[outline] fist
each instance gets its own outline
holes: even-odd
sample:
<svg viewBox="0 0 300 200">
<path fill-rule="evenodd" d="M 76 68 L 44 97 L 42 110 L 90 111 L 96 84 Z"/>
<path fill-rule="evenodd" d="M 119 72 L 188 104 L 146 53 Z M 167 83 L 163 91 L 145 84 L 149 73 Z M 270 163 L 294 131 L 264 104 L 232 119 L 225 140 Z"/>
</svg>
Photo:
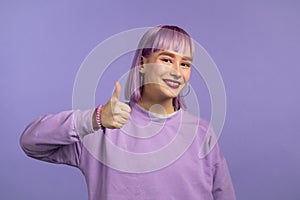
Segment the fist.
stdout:
<svg viewBox="0 0 300 200">
<path fill-rule="evenodd" d="M 103 126 L 107 128 L 114 129 L 120 128 L 125 124 L 126 124 L 130 116 L 131 108 L 126 104 L 120 101 L 121 87 L 118 81 L 115 84 L 115 88 L 114 92 L 109 100 L 101 109 L 101 122 Z"/>
</svg>

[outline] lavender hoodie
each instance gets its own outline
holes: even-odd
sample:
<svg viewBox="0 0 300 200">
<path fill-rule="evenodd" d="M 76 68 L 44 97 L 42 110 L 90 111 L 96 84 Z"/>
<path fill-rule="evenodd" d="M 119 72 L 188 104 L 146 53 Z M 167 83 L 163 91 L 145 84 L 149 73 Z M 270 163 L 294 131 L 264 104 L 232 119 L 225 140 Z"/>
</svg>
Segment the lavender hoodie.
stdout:
<svg viewBox="0 0 300 200">
<path fill-rule="evenodd" d="M 88 188 L 88 200 L 95 200 L 205 200 L 232 200 L 236 199 L 228 168 L 212 129 L 207 122 L 181 109 L 171 115 L 159 116 L 148 112 L 136 104 L 131 103 L 131 114 L 128 123 L 120 129 L 109 129 L 94 131 L 92 125 L 92 116 L 93 110 L 64 111 L 54 115 L 47 115 L 40 117 L 29 124 L 23 133 L 20 140 L 21 147 L 28 156 L 44 161 L 69 165 L 79 168 L 85 177 Z"/>
</svg>

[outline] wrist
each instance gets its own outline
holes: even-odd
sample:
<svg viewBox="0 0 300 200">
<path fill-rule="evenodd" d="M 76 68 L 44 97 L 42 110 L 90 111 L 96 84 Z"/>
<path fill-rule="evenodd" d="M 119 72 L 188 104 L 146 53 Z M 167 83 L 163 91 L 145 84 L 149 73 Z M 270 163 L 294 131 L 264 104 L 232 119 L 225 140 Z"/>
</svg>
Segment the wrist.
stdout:
<svg viewBox="0 0 300 200">
<path fill-rule="evenodd" d="M 102 107 L 101 103 L 96 109 L 95 114 L 97 116 L 95 116 L 97 128 L 100 129 L 102 129 L 103 131 L 104 127 L 102 123 L 101 114 L 103 113 L 101 113 L 103 105 Z"/>
</svg>

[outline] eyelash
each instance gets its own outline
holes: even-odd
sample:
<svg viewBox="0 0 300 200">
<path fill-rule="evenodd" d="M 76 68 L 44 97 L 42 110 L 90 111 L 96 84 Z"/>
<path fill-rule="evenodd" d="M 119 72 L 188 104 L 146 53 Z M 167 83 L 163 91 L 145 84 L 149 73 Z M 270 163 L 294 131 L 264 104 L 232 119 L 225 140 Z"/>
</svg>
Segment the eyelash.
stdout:
<svg viewBox="0 0 300 200">
<path fill-rule="evenodd" d="M 171 59 L 167 58 L 162 58 L 161 60 L 164 62 L 168 62 L 173 63 Z M 190 67 L 190 64 L 186 63 L 181 63 L 181 66 L 186 67 Z"/>
<path fill-rule="evenodd" d="M 190 64 L 186 63 L 182 63 L 181 65 L 184 67 L 190 67 Z M 185 66 L 183 66 L 183 65 L 184 65 Z"/>
<path fill-rule="evenodd" d="M 165 58 L 160 59 L 164 62 L 168 62 L 169 61 L 170 63 L 174 63 L 170 60 L 172 59 Z"/>
</svg>

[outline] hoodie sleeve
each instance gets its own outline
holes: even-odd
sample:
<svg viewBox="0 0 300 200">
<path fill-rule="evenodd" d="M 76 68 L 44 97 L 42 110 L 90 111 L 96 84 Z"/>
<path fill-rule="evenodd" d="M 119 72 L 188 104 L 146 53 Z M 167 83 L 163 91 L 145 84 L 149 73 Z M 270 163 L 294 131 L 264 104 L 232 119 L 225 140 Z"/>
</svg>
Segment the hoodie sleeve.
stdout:
<svg viewBox="0 0 300 200">
<path fill-rule="evenodd" d="M 83 111 L 78 110 L 74 111 L 64 111 L 57 114 L 52 115 L 46 115 L 38 118 L 29 124 L 21 135 L 20 142 L 21 147 L 26 154 L 30 157 L 44 161 L 55 163 L 63 164 L 67 164 L 73 166 L 78 166 L 80 162 L 80 158 L 82 147 L 81 139 L 86 135 L 90 133 L 94 132 L 92 125 L 92 116 L 93 110 L 89 110 Z"/>
<path fill-rule="evenodd" d="M 212 176 L 213 180 L 212 181 L 212 193 L 214 200 L 236 200 L 236 197 L 231 177 L 229 169 L 225 158 L 222 152 L 216 135 L 211 124 L 204 122 L 203 129 L 206 134 L 198 155 L 200 159 L 201 158 L 206 158 L 208 163 L 211 168 Z"/>
<path fill-rule="evenodd" d="M 225 158 L 221 155 L 220 154 L 219 160 L 214 166 L 213 172 L 214 172 L 213 184 L 213 188 L 212 192 L 215 200 L 235 200 L 236 198 L 234 189 L 229 170 Z"/>
</svg>

